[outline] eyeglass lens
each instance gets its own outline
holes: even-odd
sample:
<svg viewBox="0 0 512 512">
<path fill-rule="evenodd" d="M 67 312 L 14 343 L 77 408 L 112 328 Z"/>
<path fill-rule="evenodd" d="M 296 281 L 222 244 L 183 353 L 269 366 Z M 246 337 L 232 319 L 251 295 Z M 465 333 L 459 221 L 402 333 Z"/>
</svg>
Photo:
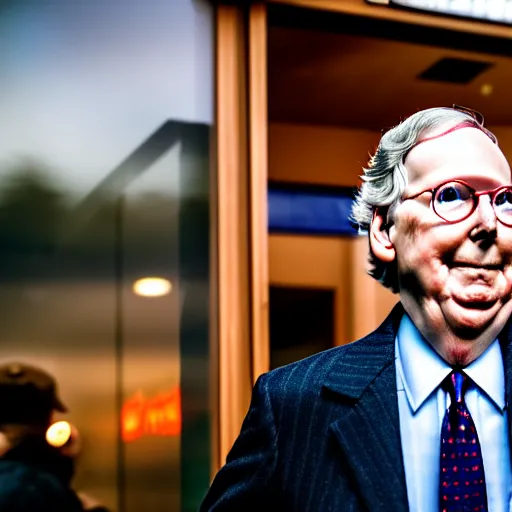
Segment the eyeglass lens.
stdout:
<svg viewBox="0 0 512 512">
<path fill-rule="evenodd" d="M 478 203 L 478 197 L 475 193 L 475 191 L 465 184 L 457 182 L 451 182 L 443 185 L 437 189 L 433 198 L 433 208 L 436 214 L 443 219 L 449 222 L 455 222 L 460 221 L 468 217 L 474 210 Z M 493 206 L 495 214 L 499 221 L 508 226 L 512 226 L 512 187 L 500 190 L 493 198 Z"/>
</svg>

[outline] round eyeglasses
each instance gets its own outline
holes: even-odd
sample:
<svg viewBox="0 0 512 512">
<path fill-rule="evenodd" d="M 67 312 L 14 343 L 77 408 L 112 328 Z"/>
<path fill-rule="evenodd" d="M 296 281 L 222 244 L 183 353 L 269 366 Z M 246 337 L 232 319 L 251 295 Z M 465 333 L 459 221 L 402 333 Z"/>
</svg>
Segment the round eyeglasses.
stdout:
<svg viewBox="0 0 512 512">
<path fill-rule="evenodd" d="M 402 198 L 403 201 L 413 199 L 429 191 L 432 196 L 430 205 L 435 213 L 443 220 L 450 223 L 454 223 L 462 221 L 469 217 L 477 208 L 480 196 L 485 195 L 489 195 L 493 209 L 497 219 L 503 224 L 512 228 L 512 186 L 504 186 L 489 190 L 481 191 L 476 191 L 465 182 L 458 180 L 455 180 L 443 183 L 432 189 L 425 190 L 409 197 Z"/>
</svg>

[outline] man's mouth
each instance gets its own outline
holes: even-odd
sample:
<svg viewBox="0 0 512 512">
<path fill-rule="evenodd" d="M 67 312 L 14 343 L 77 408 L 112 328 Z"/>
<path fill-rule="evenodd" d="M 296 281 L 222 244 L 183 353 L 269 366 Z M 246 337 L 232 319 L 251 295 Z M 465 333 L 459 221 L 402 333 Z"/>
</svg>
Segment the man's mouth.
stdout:
<svg viewBox="0 0 512 512">
<path fill-rule="evenodd" d="M 496 301 L 494 300 L 487 301 L 471 300 L 466 300 L 459 298 L 454 298 L 455 302 L 460 305 L 468 309 L 479 310 L 483 311 L 491 309 L 495 305 Z"/>
<path fill-rule="evenodd" d="M 500 263 L 479 263 L 481 262 L 476 263 L 463 261 L 452 262 L 449 266 L 452 268 L 466 268 L 480 270 L 499 271 L 503 271 L 504 265 Z"/>
</svg>

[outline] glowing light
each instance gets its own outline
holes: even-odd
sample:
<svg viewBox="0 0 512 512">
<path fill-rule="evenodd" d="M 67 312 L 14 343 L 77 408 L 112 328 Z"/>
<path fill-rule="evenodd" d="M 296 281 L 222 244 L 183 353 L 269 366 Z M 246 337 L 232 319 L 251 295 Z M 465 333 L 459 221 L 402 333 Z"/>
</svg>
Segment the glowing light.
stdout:
<svg viewBox="0 0 512 512">
<path fill-rule="evenodd" d="M 181 434 L 181 394 L 179 388 L 175 388 L 170 391 L 150 398 L 145 398 L 141 390 L 124 403 L 121 414 L 122 434 L 122 439 L 126 442 L 130 442 L 144 436 L 176 436 Z"/>
<path fill-rule="evenodd" d="M 484 96 L 490 96 L 493 92 L 493 88 L 492 84 L 486 83 L 481 86 L 480 93 Z"/>
<path fill-rule="evenodd" d="M 71 426 L 67 421 L 58 421 L 49 427 L 46 433 L 46 439 L 49 444 L 54 447 L 59 448 L 65 445 L 69 440 L 71 436 L 72 431 Z"/>
<path fill-rule="evenodd" d="M 134 293 L 140 296 L 147 297 L 160 297 L 169 294 L 172 290 L 172 283 L 168 280 L 163 278 L 155 277 L 145 277 L 147 278 L 142 278 L 134 282 L 133 287 Z"/>
</svg>

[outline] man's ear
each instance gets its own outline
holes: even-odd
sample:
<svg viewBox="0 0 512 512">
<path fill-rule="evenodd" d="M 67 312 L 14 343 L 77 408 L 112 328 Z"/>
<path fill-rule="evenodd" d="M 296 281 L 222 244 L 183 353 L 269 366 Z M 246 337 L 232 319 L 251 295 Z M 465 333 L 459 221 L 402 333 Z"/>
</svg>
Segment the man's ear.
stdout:
<svg viewBox="0 0 512 512">
<path fill-rule="evenodd" d="M 369 242 L 374 255 L 380 260 L 386 263 L 392 262 L 396 256 L 396 252 L 393 244 L 390 239 L 386 221 L 387 209 L 382 209 L 376 208 L 370 227 L 369 236 Z"/>
</svg>

